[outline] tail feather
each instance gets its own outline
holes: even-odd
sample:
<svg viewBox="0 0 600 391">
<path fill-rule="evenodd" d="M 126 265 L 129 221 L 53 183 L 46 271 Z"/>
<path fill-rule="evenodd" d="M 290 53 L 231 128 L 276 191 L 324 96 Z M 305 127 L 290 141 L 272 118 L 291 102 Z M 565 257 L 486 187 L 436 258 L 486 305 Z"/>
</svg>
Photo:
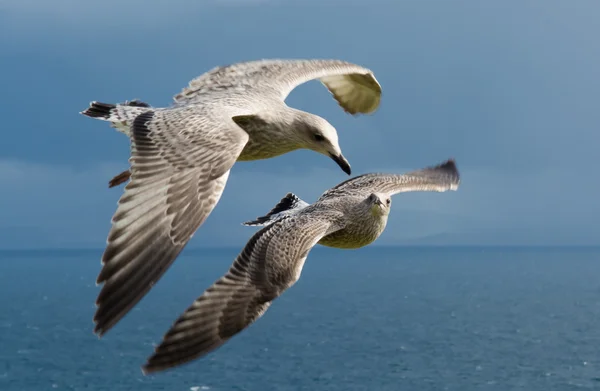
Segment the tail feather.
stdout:
<svg viewBox="0 0 600 391">
<path fill-rule="evenodd" d="M 137 100 L 127 101 L 123 103 L 115 104 L 111 104 L 94 101 L 90 103 L 89 107 L 80 113 L 89 117 L 109 121 L 114 123 L 123 122 L 134 119 L 140 114 L 152 107 L 147 103 Z"/>
<path fill-rule="evenodd" d="M 81 112 L 81 114 L 85 115 L 92 118 L 109 119 L 111 115 L 111 110 L 116 109 L 116 105 L 93 101 L 90 105 L 86 110 Z"/>
<path fill-rule="evenodd" d="M 125 103 L 122 104 L 125 105 L 133 107 L 144 107 L 149 108 L 152 106 L 149 104 L 144 102 L 137 99 L 133 99 L 135 100 L 123 102 Z"/>
<path fill-rule="evenodd" d="M 269 225 L 281 219 L 295 214 L 310 205 L 310 204 L 304 201 L 292 193 L 287 193 L 278 203 L 274 208 L 269 211 L 266 215 L 258 217 L 254 220 L 241 223 L 246 226 L 264 226 Z"/>
</svg>

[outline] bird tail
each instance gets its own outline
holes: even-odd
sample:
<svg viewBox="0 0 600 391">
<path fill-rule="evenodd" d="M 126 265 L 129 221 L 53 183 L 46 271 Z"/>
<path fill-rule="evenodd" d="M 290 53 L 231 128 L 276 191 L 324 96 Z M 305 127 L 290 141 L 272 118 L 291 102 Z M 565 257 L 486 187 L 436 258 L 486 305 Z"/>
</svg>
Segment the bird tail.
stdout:
<svg viewBox="0 0 600 391">
<path fill-rule="evenodd" d="M 111 104 L 94 101 L 90 103 L 89 107 L 80 113 L 89 117 L 111 122 L 111 126 L 116 128 L 120 131 L 127 133 L 129 127 L 128 122 L 132 121 L 139 115 L 151 109 L 150 105 L 144 102 L 137 100 L 133 100 L 117 104 Z"/>
<path fill-rule="evenodd" d="M 276 205 L 274 208 L 269 211 L 266 215 L 258 217 L 254 220 L 241 223 L 246 226 L 267 226 L 285 217 L 291 216 L 296 214 L 303 209 L 310 205 L 310 204 L 304 201 L 292 193 L 287 193 Z"/>
</svg>

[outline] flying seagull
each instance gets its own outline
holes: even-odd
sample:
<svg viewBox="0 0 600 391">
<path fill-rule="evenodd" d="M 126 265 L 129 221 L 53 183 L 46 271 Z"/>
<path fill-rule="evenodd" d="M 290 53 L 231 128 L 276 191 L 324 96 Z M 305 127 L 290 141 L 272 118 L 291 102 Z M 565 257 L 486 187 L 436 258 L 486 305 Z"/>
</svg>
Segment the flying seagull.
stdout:
<svg viewBox="0 0 600 391">
<path fill-rule="evenodd" d="M 130 137 L 131 144 L 130 171 L 119 174 L 111 183 L 118 184 L 130 179 L 120 200 L 112 221 L 97 283 L 103 285 L 96 302 L 95 332 L 100 337 L 110 329 L 138 303 L 167 270 L 220 199 L 231 168 L 235 162 L 270 158 L 301 148 L 310 149 L 332 158 L 347 175 L 351 173 L 350 165 L 341 152 L 335 128 L 324 119 L 316 115 L 289 107 L 283 102 L 295 87 L 310 80 L 319 79 L 329 90 L 342 108 L 350 114 L 373 113 L 380 105 L 381 87 L 370 70 L 354 64 L 337 60 L 261 60 L 218 67 L 196 78 L 174 98 L 174 105 L 166 108 L 155 108 L 138 100 L 116 104 L 93 102 L 82 114 L 94 118 L 111 122 L 111 126 Z"/>
<path fill-rule="evenodd" d="M 266 215 L 244 224 L 266 226 L 252 236 L 227 273 L 206 290 L 179 318 L 172 326 L 141 370 L 147 374 L 178 366 L 198 358 L 214 350 L 261 317 L 275 299 L 298 280 L 309 252 L 315 244 L 344 249 L 353 249 L 365 246 L 376 240 L 385 229 L 391 205 L 391 196 L 400 192 L 423 191 L 441 192 L 458 189 L 460 178 L 454 160 L 449 160 L 442 164 L 400 175 L 394 174 L 365 174 L 343 182 L 327 191 L 313 204 L 306 203 L 290 192 Z"/>
</svg>

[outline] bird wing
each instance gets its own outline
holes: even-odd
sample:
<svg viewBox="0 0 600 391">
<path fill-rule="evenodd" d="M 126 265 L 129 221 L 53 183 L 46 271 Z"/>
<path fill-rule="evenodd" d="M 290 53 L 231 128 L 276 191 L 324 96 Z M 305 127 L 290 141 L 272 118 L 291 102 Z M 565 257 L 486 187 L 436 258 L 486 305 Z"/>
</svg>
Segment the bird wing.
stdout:
<svg viewBox="0 0 600 391">
<path fill-rule="evenodd" d="M 174 97 L 175 103 L 183 103 L 193 101 L 199 97 L 212 92 L 227 90 L 233 93 L 237 91 L 249 92 L 254 91 L 262 96 L 271 95 L 275 98 L 284 100 L 295 87 L 311 80 L 318 79 L 325 85 L 342 108 L 350 114 L 367 113 L 373 113 L 379 106 L 382 90 L 372 71 L 356 64 L 338 60 L 283 60 L 275 59 L 239 63 L 215 68 L 192 80 L 187 87 Z"/>
<path fill-rule="evenodd" d="M 341 228 L 337 213 L 318 217 L 307 213 L 302 214 L 280 220 L 260 230 L 252 236 L 227 273 L 206 290 L 179 318 L 172 326 L 143 368 L 145 374 L 159 371 L 178 366 L 198 358 L 214 350 L 258 319 L 267 309 L 272 302 L 299 279 L 305 261 L 311 248 L 324 236 Z"/>
<path fill-rule="evenodd" d="M 396 174 L 374 173 L 366 174 L 350 179 L 341 183 L 324 193 L 320 199 L 339 196 L 341 194 L 353 193 L 368 194 L 375 192 L 385 193 L 391 195 L 403 192 L 425 191 L 442 192 L 450 190 L 456 190 L 460 183 L 460 176 L 454 160 L 450 159 L 445 162 L 438 165 L 402 174 Z"/>
<path fill-rule="evenodd" d="M 102 267 L 96 283 L 104 283 L 96 301 L 97 309 L 94 318 L 96 324 L 94 332 L 101 336 L 116 324 L 136 303 L 140 301 L 165 272 L 216 205 L 224 189 L 230 170 L 248 139 L 248 135 L 231 120 L 208 122 L 206 116 L 180 113 L 176 110 L 158 111 L 142 113 L 132 122 L 131 147 L 131 179 L 119 201 L 102 259 Z"/>
</svg>

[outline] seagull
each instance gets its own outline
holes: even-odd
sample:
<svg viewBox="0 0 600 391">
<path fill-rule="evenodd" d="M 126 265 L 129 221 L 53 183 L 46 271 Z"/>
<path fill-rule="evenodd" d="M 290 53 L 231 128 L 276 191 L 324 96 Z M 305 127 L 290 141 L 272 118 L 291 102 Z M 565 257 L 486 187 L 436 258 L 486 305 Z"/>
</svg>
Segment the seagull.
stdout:
<svg viewBox="0 0 600 391">
<path fill-rule="evenodd" d="M 93 101 L 81 114 L 93 118 L 110 122 L 112 127 L 127 135 L 131 142 L 130 170 L 120 174 L 110 182 L 114 185 L 129 180 L 118 203 L 102 258 L 102 268 L 97 278 L 97 284 L 104 284 L 96 300 L 95 326 L 94 331 L 100 338 L 116 324 L 142 299 L 167 270 L 219 201 L 227 181 L 231 167 L 237 161 L 267 159 L 299 149 L 309 149 L 330 157 L 350 176 L 350 165 L 342 153 L 335 128 L 324 119 L 316 115 L 289 107 L 284 102 L 289 93 L 298 85 L 316 78 L 325 85 L 342 108 L 350 114 L 373 113 L 379 106 L 382 88 L 370 70 L 354 64 L 338 60 L 314 60 L 259 60 L 214 68 L 193 80 L 174 99 L 173 105 L 166 108 L 154 108 L 139 99 L 114 105 Z"/>
<path fill-rule="evenodd" d="M 391 206 L 391 196 L 397 193 L 419 191 L 441 192 L 458 189 L 460 180 L 455 161 L 451 159 L 439 165 L 399 175 L 375 173 L 362 175 L 343 182 L 328 190 L 314 204 L 309 204 L 289 192 L 268 214 L 243 224 L 265 226 L 252 236 L 227 273 L 206 290 L 179 318 L 165 335 L 153 354 L 142 368 L 144 375 L 179 366 L 201 357 L 216 349 L 261 317 L 275 299 L 298 281 L 305 261 L 310 251 L 317 243 L 325 246 L 343 249 L 354 249 L 366 246 L 376 240 L 385 229 Z"/>
</svg>

